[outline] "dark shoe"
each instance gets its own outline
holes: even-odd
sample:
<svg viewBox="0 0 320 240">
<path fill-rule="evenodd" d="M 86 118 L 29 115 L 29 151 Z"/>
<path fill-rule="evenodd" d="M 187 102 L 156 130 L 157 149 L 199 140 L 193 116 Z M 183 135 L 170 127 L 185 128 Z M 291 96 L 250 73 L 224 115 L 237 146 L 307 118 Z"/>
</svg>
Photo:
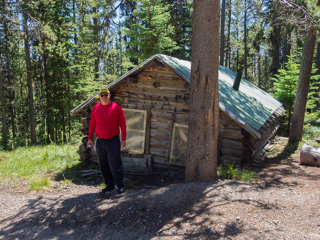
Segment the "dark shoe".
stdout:
<svg viewBox="0 0 320 240">
<path fill-rule="evenodd" d="M 102 193 L 111 192 L 114 188 L 114 186 L 112 186 L 108 185 L 108 186 L 105 187 L 107 188 L 102 189 Z"/>
<path fill-rule="evenodd" d="M 118 189 L 118 194 L 121 194 L 125 192 L 125 188 L 123 187 Z"/>
</svg>

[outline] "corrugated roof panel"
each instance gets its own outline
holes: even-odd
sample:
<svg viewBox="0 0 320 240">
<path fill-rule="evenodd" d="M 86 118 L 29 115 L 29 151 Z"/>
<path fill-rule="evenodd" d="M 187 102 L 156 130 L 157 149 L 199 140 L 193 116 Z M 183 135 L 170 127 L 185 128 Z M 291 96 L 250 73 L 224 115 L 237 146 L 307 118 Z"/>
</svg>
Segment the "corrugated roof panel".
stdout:
<svg viewBox="0 0 320 240">
<path fill-rule="evenodd" d="M 183 78 L 188 81 L 190 82 L 191 67 L 191 63 L 190 61 L 182 60 L 176 58 L 161 54 L 157 54 L 157 59 L 166 65 L 171 68 Z"/>
<path fill-rule="evenodd" d="M 242 78 L 240 83 L 239 92 L 243 94 L 247 98 L 253 100 L 251 101 L 256 101 L 260 102 L 263 106 L 263 109 L 271 114 L 283 104 L 269 94 L 243 78 Z M 236 73 L 225 67 L 221 66 L 219 66 L 219 79 L 223 80 L 226 83 L 232 88 L 236 74 Z"/>
<path fill-rule="evenodd" d="M 241 122 L 241 124 L 249 124 L 253 129 L 258 130 L 269 118 L 273 113 L 276 110 L 282 105 L 278 100 L 274 98 L 269 94 L 242 78 L 240 84 L 239 91 L 233 90 L 233 85 L 236 73 L 225 67 L 219 65 L 219 95 L 220 109 L 230 112 L 233 118 L 237 115 L 237 121 Z M 175 58 L 160 54 L 158 54 L 158 58 L 161 58 L 163 63 L 164 63 L 173 69 L 186 80 L 190 82 L 191 66 L 191 62 Z"/>
</svg>

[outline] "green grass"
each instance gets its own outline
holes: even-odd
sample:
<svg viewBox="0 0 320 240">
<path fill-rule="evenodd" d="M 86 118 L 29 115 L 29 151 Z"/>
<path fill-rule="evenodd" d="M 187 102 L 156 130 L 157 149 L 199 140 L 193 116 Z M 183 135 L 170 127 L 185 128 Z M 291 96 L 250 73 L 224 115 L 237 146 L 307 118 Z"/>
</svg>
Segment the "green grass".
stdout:
<svg viewBox="0 0 320 240">
<path fill-rule="evenodd" d="M 317 141 L 313 140 L 316 138 L 320 138 L 320 120 L 318 112 L 316 113 L 305 114 L 304 124 L 303 131 L 303 139 L 301 147 L 304 143 L 310 145 L 317 147 L 320 147 L 320 145 Z"/>
<path fill-rule="evenodd" d="M 30 181 L 29 191 L 30 189 L 30 191 L 35 190 L 38 192 L 46 190 L 51 184 L 51 182 L 49 178 L 47 177 L 43 177 L 41 178 L 35 178 Z"/>
<path fill-rule="evenodd" d="M 49 145 L 45 146 L 20 147 L 12 151 L 0 151 L 0 178 L 1 184 L 9 184 L 12 186 L 16 185 L 19 179 L 20 180 L 31 188 L 29 189 L 39 191 L 49 186 L 50 186 L 50 177 L 57 173 L 70 169 L 79 164 L 79 156 L 76 152 L 78 147 L 74 145 Z"/>
<path fill-rule="evenodd" d="M 256 172 L 255 171 L 248 168 L 242 167 L 234 167 L 233 165 L 229 165 L 227 166 L 218 166 L 217 173 L 218 173 L 218 177 L 223 177 L 221 178 L 240 180 L 253 182 L 256 181 L 257 177 L 258 177 Z"/>
</svg>

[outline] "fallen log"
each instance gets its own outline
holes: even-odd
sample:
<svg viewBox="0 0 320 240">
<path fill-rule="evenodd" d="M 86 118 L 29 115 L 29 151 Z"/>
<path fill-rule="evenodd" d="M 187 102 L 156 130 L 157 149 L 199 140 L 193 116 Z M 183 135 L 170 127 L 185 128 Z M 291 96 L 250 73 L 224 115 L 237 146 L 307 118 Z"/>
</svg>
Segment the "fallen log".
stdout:
<svg viewBox="0 0 320 240">
<path fill-rule="evenodd" d="M 320 148 L 315 147 L 304 144 L 301 150 L 300 158 L 300 162 L 301 164 L 312 165 L 320 166 Z"/>
</svg>

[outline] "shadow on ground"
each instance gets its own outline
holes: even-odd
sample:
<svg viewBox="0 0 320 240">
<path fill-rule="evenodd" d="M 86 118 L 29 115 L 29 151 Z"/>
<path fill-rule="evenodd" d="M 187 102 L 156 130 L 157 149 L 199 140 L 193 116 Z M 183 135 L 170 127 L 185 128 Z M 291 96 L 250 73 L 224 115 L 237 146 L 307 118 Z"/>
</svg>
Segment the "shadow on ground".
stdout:
<svg viewBox="0 0 320 240">
<path fill-rule="evenodd" d="M 258 239 L 261 231 L 250 226 L 245 226 L 241 220 L 237 219 L 234 210 L 241 210 L 252 205 L 255 209 L 273 213 L 279 207 L 271 202 L 255 200 L 247 197 L 248 191 L 262 192 L 270 188 L 276 189 L 299 185 L 298 181 L 294 181 L 292 177 L 288 180 L 287 176 L 294 175 L 296 179 L 307 179 L 314 180 L 319 179 L 319 169 L 300 165 L 297 157 L 291 157 L 292 153 L 297 151 L 293 146 L 286 146 L 282 152 L 277 155 L 265 159 L 258 168 L 259 179 L 258 183 L 249 183 L 238 181 L 218 181 L 214 183 L 183 183 L 183 173 L 178 174 L 169 172 L 143 176 L 126 175 L 128 188 L 127 192 L 121 195 L 112 194 L 108 195 L 103 195 L 96 192 L 73 194 L 68 195 L 56 194 L 31 197 L 18 213 L 4 219 L 0 220 L 0 240 L 4 235 L 6 239 L 134 239 L 185 239 L 236 239 L 243 234 L 249 239 Z M 84 180 L 80 178 L 75 183 L 79 185 L 96 185 L 102 182 L 102 177 Z M 67 179 L 74 179 L 73 175 L 68 173 L 63 176 Z M 73 174 L 78 174 L 76 167 Z"/>
<path fill-rule="evenodd" d="M 296 179 L 301 178 L 299 179 L 317 180 L 319 179 L 318 168 L 315 166 L 300 165 L 300 150 L 298 150 L 298 144 L 287 143 L 279 153 L 275 156 L 265 157 L 258 168 L 259 179 L 265 182 L 264 187 L 282 187 L 286 186 L 290 187 L 298 184 L 297 181 L 288 181 L 285 179 L 289 176 L 294 176 Z"/>
<path fill-rule="evenodd" d="M 240 198 L 230 198 L 230 189 L 235 189 L 240 194 L 245 194 L 249 185 L 236 182 L 224 182 L 220 181 L 214 184 L 210 183 L 195 183 L 179 184 L 153 189 L 141 189 L 137 191 L 128 191 L 121 195 L 102 195 L 98 193 L 87 193 L 69 197 L 64 196 L 38 197 L 32 199 L 15 215 L 0 221 L 0 236 L 6 236 L 6 239 L 127 239 L 146 239 L 166 237 L 181 237 L 178 239 L 204 239 L 233 238 L 244 231 L 242 222 L 235 219 L 231 220 L 225 214 L 230 212 L 221 210 L 237 204 L 254 205 L 258 208 L 271 211 L 276 206 L 257 201 Z M 227 222 L 221 219 L 228 219 Z"/>
</svg>

